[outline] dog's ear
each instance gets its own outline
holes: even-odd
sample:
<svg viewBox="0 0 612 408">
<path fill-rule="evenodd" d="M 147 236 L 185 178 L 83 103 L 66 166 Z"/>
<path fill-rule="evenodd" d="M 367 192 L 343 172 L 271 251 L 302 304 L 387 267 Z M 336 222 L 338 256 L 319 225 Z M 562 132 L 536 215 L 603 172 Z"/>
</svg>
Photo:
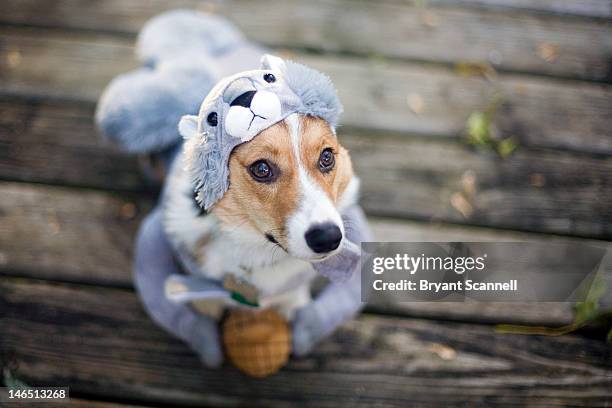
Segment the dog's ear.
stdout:
<svg viewBox="0 0 612 408">
<path fill-rule="evenodd" d="M 198 133 L 198 117 L 191 115 L 183 115 L 178 125 L 179 132 L 186 141 L 194 136 Z"/>
<path fill-rule="evenodd" d="M 265 69 L 274 71 L 281 72 L 285 71 L 286 67 L 285 61 L 282 58 L 268 54 L 265 54 L 261 60 L 261 69 Z"/>
</svg>

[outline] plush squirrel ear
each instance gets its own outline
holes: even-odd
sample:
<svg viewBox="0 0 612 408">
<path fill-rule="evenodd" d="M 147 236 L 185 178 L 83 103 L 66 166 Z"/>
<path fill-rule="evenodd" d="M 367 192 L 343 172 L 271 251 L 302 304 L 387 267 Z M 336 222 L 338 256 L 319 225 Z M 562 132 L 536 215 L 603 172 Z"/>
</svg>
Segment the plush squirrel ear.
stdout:
<svg viewBox="0 0 612 408">
<path fill-rule="evenodd" d="M 183 115 L 178 125 L 179 132 L 185 140 L 190 139 L 198 133 L 198 117 L 193 115 Z"/>
<path fill-rule="evenodd" d="M 286 69 L 286 65 L 284 60 L 282 58 L 268 54 L 265 54 L 261 60 L 261 69 L 265 69 L 282 72 Z"/>
</svg>

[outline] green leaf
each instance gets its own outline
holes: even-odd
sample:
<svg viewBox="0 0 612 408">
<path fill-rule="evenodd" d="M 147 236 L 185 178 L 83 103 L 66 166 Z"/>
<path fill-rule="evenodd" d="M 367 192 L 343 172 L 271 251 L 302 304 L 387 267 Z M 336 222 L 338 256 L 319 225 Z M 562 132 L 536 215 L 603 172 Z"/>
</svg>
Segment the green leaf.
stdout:
<svg viewBox="0 0 612 408">
<path fill-rule="evenodd" d="M 598 303 L 605 294 L 607 287 L 605 279 L 597 273 L 587 293 L 585 300 L 594 302 Z"/>
<path fill-rule="evenodd" d="M 4 369 L 3 372 L 3 381 L 5 386 L 10 389 L 29 389 L 30 387 L 29 385 L 14 377 L 14 376 L 8 369 Z"/>
<path fill-rule="evenodd" d="M 516 150 L 517 146 L 513 139 L 511 137 L 507 137 L 509 138 L 504 139 L 500 142 L 499 142 L 497 146 L 497 150 L 499 154 L 502 158 L 506 158 L 508 157 Z"/>
<path fill-rule="evenodd" d="M 574 322 L 579 325 L 584 324 L 596 319 L 599 313 L 599 302 L 606 292 L 606 281 L 598 274 L 596 274 L 591 283 L 585 296 L 585 300 L 582 302 L 577 302 L 575 306 L 575 318 Z"/>
<path fill-rule="evenodd" d="M 597 303 L 590 301 L 586 301 L 584 302 L 580 302 L 575 305 L 575 312 L 574 321 L 576 325 L 581 325 L 586 323 L 596 318 L 598 308 Z"/>
<path fill-rule="evenodd" d="M 473 144 L 478 145 L 485 145 L 490 143 L 490 125 L 491 125 L 489 117 L 482 112 L 477 111 L 472 113 L 468 119 L 467 124 L 467 129 L 468 141 Z"/>
</svg>

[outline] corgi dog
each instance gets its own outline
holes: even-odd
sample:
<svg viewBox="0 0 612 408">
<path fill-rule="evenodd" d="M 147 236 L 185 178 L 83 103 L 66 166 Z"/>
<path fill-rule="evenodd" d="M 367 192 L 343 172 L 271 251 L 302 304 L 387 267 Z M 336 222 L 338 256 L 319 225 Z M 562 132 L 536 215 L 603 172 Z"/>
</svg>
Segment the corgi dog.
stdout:
<svg viewBox="0 0 612 408">
<path fill-rule="evenodd" d="M 297 310 L 310 302 L 311 285 L 317 274 L 311 263 L 320 262 L 338 253 L 346 240 L 346 232 L 342 217 L 343 210 L 355 204 L 357 200 L 359 181 L 354 172 L 348 151 L 339 144 L 333 127 L 318 117 L 295 113 L 260 132 L 256 137 L 235 147 L 229 157 L 229 188 L 220 200 L 206 213 L 194 199 L 193 186 L 182 157 L 178 156 L 168 174 L 163 211 L 163 227 L 173 246 L 189 258 L 188 263 L 195 266 L 188 272 L 212 280 L 226 282 L 228 276 L 241 287 L 241 296 L 254 298 L 257 307 L 275 309 L 290 321 Z M 226 308 L 243 306 L 231 298 L 191 302 L 203 313 L 219 319 Z"/>
<path fill-rule="evenodd" d="M 330 78 L 313 68 L 266 53 L 260 46 L 247 40 L 237 29 L 220 17 L 186 10 L 166 12 L 148 22 L 139 35 L 137 50 L 145 67 L 115 77 L 99 100 L 95 118 L 102 134 L 126 152 L 151 155 L 161 167 L 163 190 L 155 208 L 143 219 L 136 238 L 134 254 L 134 284 L 146 311 L 155 322 L 193 348 L 208 366 L 217 366 L 224 360 L 218 323 L 226 309 L 239 307 L 272 308 L 283 314 L 291 325 L 292 354 L 304 355 L 343 322 L 353 317 L 363 307 L 359 269 L 362 243 L 371 238 L 365 214 L 356 202 L 359 183 L 353 172 L 349 154 L 337 141 L 335 131 L 343 108 Z M 330 281 L 313 300 L 309 291 L 315 277 L 321 275 Z"/>
</svg>

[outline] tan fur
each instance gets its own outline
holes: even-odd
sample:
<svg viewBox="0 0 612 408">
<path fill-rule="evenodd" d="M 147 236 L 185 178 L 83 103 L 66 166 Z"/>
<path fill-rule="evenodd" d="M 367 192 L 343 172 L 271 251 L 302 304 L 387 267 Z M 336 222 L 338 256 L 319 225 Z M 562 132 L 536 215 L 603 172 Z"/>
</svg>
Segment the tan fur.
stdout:
<svg viewBox="0 0 612 408">
<path fill-rule="evenodd" d="M 309 175 L 327 194 L 336 205 L 339 198 L 345 190 L 353 176 L 352 164 L 347 150 L 340 145 L 336 137 L 329 126 L 324 120 L 314 117 L 301 117 L 301 141 L 300 150 L 302 163 Z M 335 166 L 333 170 L 327 173 L 322 173 L 319 168 L 319 158 L 322 151 L 327 148 L 331 148 L 335 155 Z"/>
<path fill-rule="evenodd" d="M 300 194 L 298 166 L 287 125 L 282 121 L 263 131 L 252 140 L 236 147 L 232 153 L 229 160 L 230 184 L 228 190 L 220 201 L 213 207 L 213 211 L 227 227 L 248 225 L 263 235 L 269 232 L 285 249 L 287 246 L 286 221 L 299 206 Z M 352 165 L 347 151 L 339 145 L 328 124 L 321 119 L 310 117 L 301 117 L 301 137 L 300 151 L 302 163 L 312 180 L 318 184 L 328 195 L 335 204 L 353 177 Z M 274 163 L 280 171 L 278 179 L 271 183 L 261 183 L 254 180 L 249 173 L 249 165 L 261 159 Z M 320 153 L 329 146 L 336 153 L 336 164 L 333 170 L 324 174 L 320 172 L 318 164 Z"/>
</svg>

